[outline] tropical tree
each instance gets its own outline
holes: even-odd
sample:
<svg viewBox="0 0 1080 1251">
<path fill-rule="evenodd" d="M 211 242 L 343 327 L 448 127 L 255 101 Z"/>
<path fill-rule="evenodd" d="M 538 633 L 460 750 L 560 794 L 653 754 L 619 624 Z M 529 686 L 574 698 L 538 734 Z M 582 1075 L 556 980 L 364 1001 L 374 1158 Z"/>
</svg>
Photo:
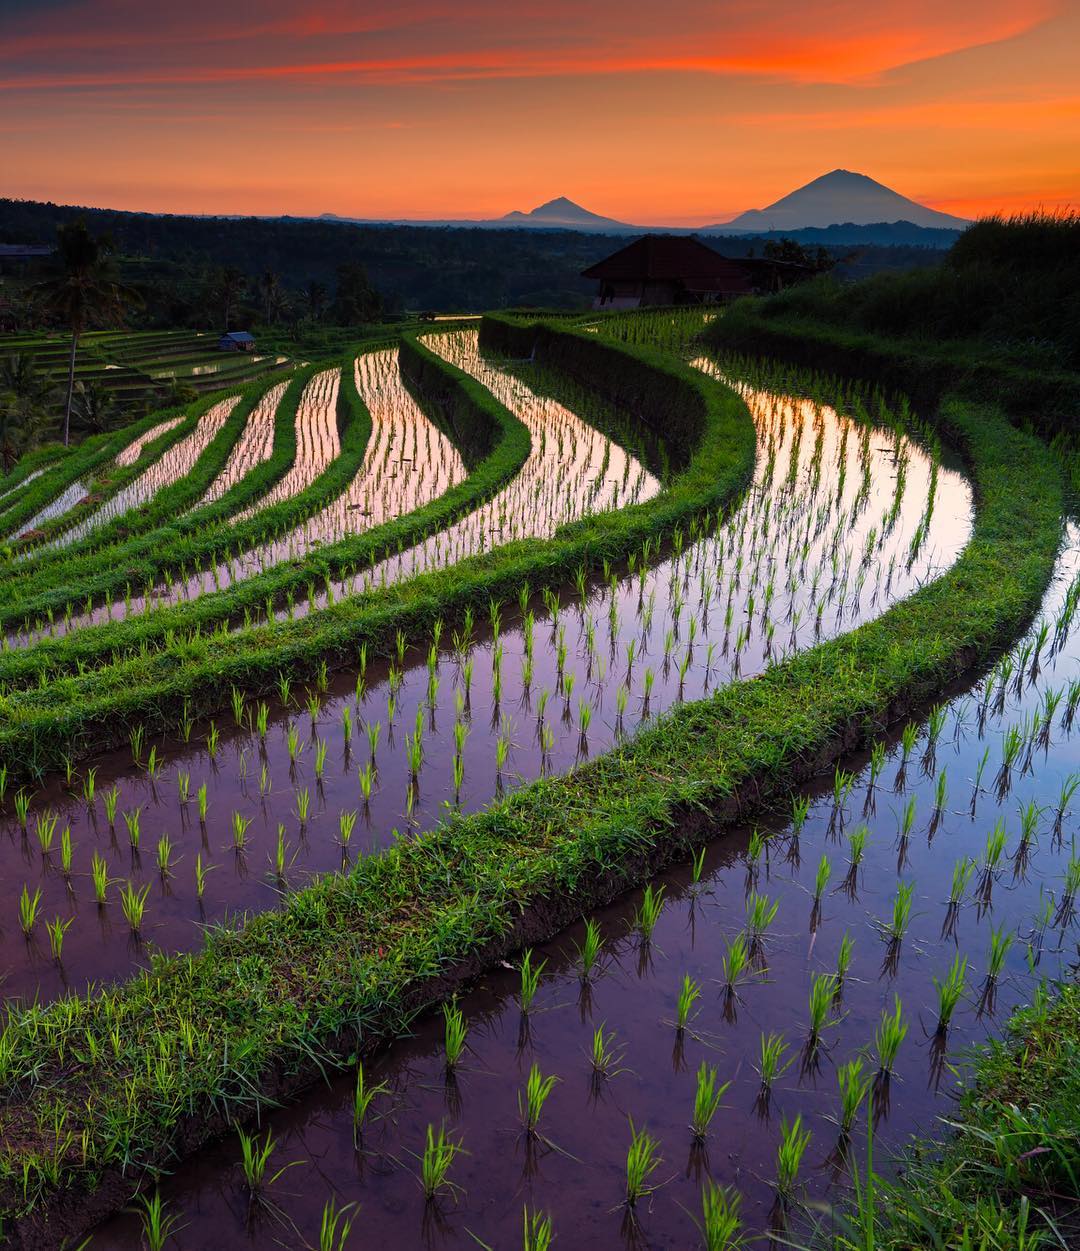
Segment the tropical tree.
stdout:
<svg viewBox="0 0 1080 1251">
<path fill-rule="evenodd" d="M 96 434 L 108 430 L 115 424 L 120 412 L 119 402 L 114 392 L 94 381 L 80 382 L 75 383 L 75 393 L 73 401 L 73 408 L 83 429 L 88 433 Z"/>
<path fill-rule="evenodd" d="M 382 300 L 380 294 L 371 286 L 365 267 L 358 261 L 346 261 L 337 267 L 337 289 L 333 309 L 334 322 L 341 326 L 356 325 L 376 320 L 382 312 Z"/>
<path fill-rule="evenodd" d="M 120 322 L 125 308 L 141 301 L 137 293 L 119 281 L 113 271 L 110 259 L 114 249 L 110 238 L 92 236 L 83 220 L 57 227 L 57 252 L 58 274 L 37 285 L 35 291 L 42 305 L 49 314 L 63 321 L 70 330 L 71 338 L 62 440 L 66 446 L 70 440 L 70 419 L 73 395 L 76 355 L 80 338 L 91 324 Z"/>
<path fill-rule="evenodd" d="M 277 273 L 268 269 L 263 274 L 259 281 L 259 289 L 263 304 L 264 318 L 267 325 L 271 324 L 286 310 L 288 301 L 286 292 Z"/>
<path fill-rule="evenodd" d="M 0 459 L 6 472 L 10 471 L 20 455 L 36 444 L 40 437 L 49 405 L 55 396 L 52 384 L 38 371 L 31 355 L 23 353 L 7 357 L 0 365 Z"/>
<path fill-rule="evenodd" d="M 317 322 L 326 306 L 328 295 L 327 287 L 318 280 L 312 279 L 308 283 L 305 295 L 309 316 Z"/>
<path fill-rule="evenodd" d="M 228 333 L 231 327 L 231 321 L 237 309 L 241 304 L 246 293 L 247 281 L 244 272 L 235 266 L 226 266 L 216 271 L 211 280 L 208 293 L 208 299 L 220 312 L 224 332 Z"/>
</svg>

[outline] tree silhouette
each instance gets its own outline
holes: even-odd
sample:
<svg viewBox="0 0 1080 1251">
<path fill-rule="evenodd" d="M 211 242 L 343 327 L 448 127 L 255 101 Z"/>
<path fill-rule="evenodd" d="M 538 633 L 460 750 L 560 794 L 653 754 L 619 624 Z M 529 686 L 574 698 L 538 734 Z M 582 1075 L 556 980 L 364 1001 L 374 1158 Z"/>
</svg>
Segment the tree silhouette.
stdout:
<svg viewBox="0 0 1080 1251">
<path fill-rule="evenodd" d="M 235 266 L 230 265 L 217 270 L 210 283 L 209 300 L 220 310 L 224 334 L 230 331 L 232 318 L 246 293 L 247 280 L 243 271 Z"/>
<path fill-rule="evenodd" d="M 119 281 L 113 272 L 110 262 L 113 246 L 109 237 L 93 237 L 81 219 L 58 228 L 56 258 L 59 269 L 57 275 L 37 285 L 35 292 L 46 311 L 66 324 L 71 334 L 63 430 L 64 446 L 70 442 L 70 419 L 74 385 L 76 355 L 80 337 L 91 324 L 119 322 L 126 307 L 142 301 L 136 292 Z"/>
<path fill-rule="evenodd" d="M 73 408 L 77 415 L 81 426 L 88 433 L 101 433 L 111 428 L 117 421 L 120 411 L 120 406 L 116 394 L 95 381 L 76 383 Z"/>
<path fill-rule="evenodd" d="M 316 279 L 310 279 L 307 285 L 305 296 L 309 315 L 314 320 L 319 320 L 326 306 L 328 295 L 327 287 Z"/>
<path fill-rule="evenodd" d="M 20 455 L 34 446 L 40 437 L 48 406 L 54 395 L 53 387 L 37 370 L 32 357 L 28 354 L 17 354 L 6 359 L 0 366 L 0 459 L 6 472 L 10 471 Z"/>
</svg>

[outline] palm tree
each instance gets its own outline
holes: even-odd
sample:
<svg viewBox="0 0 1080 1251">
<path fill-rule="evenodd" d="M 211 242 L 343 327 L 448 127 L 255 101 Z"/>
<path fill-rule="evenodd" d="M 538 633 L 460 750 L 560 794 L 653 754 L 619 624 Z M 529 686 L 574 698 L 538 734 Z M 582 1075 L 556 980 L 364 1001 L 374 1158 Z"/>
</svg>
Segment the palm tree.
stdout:
<svg viewBox="0 0 1080 1251">
<path fill-rule="evenodd" d="M 0 456 L 5 472 L 9 472 L 21 454 L 37 442 L 41 433 L 47 409 L 55 395 L 51 383 L 37 371 L 33 357 L 24 353 L 8 357 L 0 365 Z"/>
<path fill-rule="evenodd" d="M 308 283 L 306 291 L 306 300 L 310 317 L 316 321 L 320 318 L 327 301 L 328 293 L 326 286 L 317 280 L 311 279 Z"/>
<path fill-rule="evenodd" d="M 94 434 L 103 432 L 109 429 L 115 424 L 120 411 L 117 395 L 97 382 L 76 382 L 73 407 L 84 430 L 88 433 Z"/>
<path fill-rule="evenodd" d="M 63 430 L 64 446 L 70 442 L 70 419 L 73 393 L 76 355 L 80 337 L 91 323 L 119 321 L 126 306 L 139 302 L 137 294 L 118 280 L 112 272 L 110 261 L 114 246 L 109 238 L 92 236 L 84 222 L 80 220 L 59 227 L 57 254 L 60 270 L 57 276 L 38 284 L 36 291 L 47 311 L 63 320 L 70 329 L 71 339 Z"/>
<path fill-rule="evenodd" d="M 269 326 L 283 312 L 287 304 L 287 298 L 279 276 L 276 272 L 268 269 L 263 274 L 259 281 L 259 287 L 264 303 L 265 321 Z"/>
<path fill-rule="evenodd" d="M 230 265 L 219 270 L 212 276 L 208 297 L 221 311 L 224 332 L 228 334 L 233 314 L 243 298 L 246 290 L 247 281 L 243 271 Z"/>
</svg>

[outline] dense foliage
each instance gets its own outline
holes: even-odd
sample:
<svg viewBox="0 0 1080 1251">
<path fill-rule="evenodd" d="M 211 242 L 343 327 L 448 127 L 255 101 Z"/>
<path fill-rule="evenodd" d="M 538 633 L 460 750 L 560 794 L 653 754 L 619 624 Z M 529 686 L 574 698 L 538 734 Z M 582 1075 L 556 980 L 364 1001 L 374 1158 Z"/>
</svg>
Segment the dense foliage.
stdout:
<svg viewBox="0 0 1080 1251">
<path fill-rule="evenodd" d="M 986 355 L 1003 355 L 1027 367 L 1080 368 L 1080 215 L 1045 216 L 1036 214 L 1007 220 L 991 218 L 977 223 L 960 237 L 939 265 L 902 273 L 886 273 L 859 284 L 842 286 L 828 276 L 789 290 L 763 306 L 765 317 L 796 317 L 857 331 L 912 338 L 929 343 L 951 340 L 977 341 Z"/>
</svg>

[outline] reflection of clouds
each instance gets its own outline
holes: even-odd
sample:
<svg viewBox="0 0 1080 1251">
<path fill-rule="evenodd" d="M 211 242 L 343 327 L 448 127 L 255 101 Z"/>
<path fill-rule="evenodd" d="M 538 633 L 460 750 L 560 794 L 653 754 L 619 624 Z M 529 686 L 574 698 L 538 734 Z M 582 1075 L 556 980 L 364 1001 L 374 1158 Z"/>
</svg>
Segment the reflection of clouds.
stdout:
<svg viewBox="0 0 1080 1251">
<path fill-rule="evenodd" d="M 162 489 L 173 484 L 191 472 L 196 462 L 223 427 L 240 397 L 231 397 L 212 406 L 198 418 L 194 430 L 165 452 L 127 486 L 118 491 L 90 516 L 39 550 L 46 550 L 64 547 L 85 537 L 94 530 L 135 508 L 145 505 Z M 116 465 L 127 466 L 135 463 L 148 442 L 178 425 L 185 418 L 179 417 L 155 427 L 125 448 L 116 458 Z"/>
<path fill-rule="evenodd" d="M 235 520 L 240 521 L 281 501 L 291 498 L 312 484 L 341 453 L 337 424 L 337 401 L 340 382 L 340 370 L 334 369 L 321 372 L 313 376 L 306 385 L 299 401 L 295 418 L 296 452 L 294 463 L 278 483 L 264 496 L 246 509 L 237 514 Z"/>
<path fill-rule="evenodd" d="M 261 397 L 249 416 L 240 438 L 232 450 L 222 471 L 211 485 L 199 506 L 211 503 L 222 497 L 257 465 L 268 459 L 272 452 L 276 411 L 288 385 L 287 380 L 274 385 Z"/>
<path fill-rule="evenodd" d="M 515 479 L 480 508 L 436 535 L 358 575 L 346 589 L 356 590 L 397 581 L 423 571 L 442 567 L 518 539 L 550 537 L 559 527 L 584 516 L 644 501 L 658 493 L 661 483 L 633 456 L 553 399 L 539 395 L 525 383 L 488 362 L 480 353 L 476 329 L 426 337 L 425 345 L 480 382 L 528 428 L 532 450 Z"/>
</svg>

